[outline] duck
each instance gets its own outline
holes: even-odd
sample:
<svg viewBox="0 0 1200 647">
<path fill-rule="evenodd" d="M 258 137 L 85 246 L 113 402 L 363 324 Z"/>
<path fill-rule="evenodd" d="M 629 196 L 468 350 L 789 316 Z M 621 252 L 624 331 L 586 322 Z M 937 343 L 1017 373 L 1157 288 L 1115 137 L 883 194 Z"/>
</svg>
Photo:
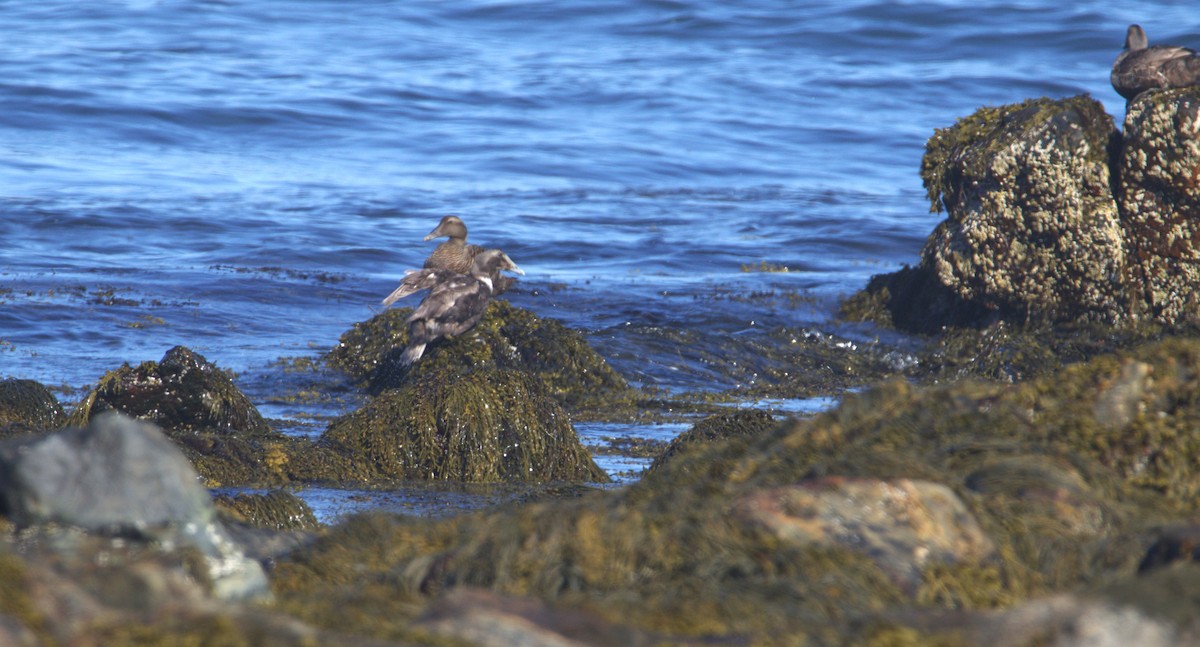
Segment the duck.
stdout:
<svg viewBox="0 0 1200 647">
<path fill-rule="evenodd" d="M 464 274 L 440 268 L 426 268 L 407 273 L 400 286 L 382 301 L 387 306 L 402 298 L 423 290 L 429 291 L 406 321 L 410 340 L 399 358 L 402 366 L 411 366 L 422 357 L 427 346 L 443 338 L 454 338 L 472 329 L 482 317 L 494 293 L 492 277 L 505 270 L 524 275 L 523 271 L 502 250 L 490 249 L 478 253 L 473 260 L 469 272 Z"/>
<path fill-rule="evenodd" d="M 1131 24 L 1127 30 L 1124 48 L 1115 61 L 1110 76 L 1111 84 L 1120 95 L 1130 101 L 1147 90 L 1186 87 L 1200 84 L 1200 57 L 1195 50 L 1184 47 L 1168 45 L 1148 46 L 1148 39 L 1143 28 L 1137 24 Z"/>
<path fill-rule="evenodd" d="M 442 218 L 437 226 L 423 239 L 427 241 L 446 236 L 448 240 L 438 245 L 425 261 L 423 265 L 424 269 L 444 269 L 463 274 L 470 274 L 473 259 L 485 249 L 481 246 L 466 243 L 467 233 L 466 225 L 458 215 L 447 215 Z M 495 294 L 500 294 L 508 289 L 515 279 L 504 276 L 497 272 L 492 278 Z"/>
</svg>

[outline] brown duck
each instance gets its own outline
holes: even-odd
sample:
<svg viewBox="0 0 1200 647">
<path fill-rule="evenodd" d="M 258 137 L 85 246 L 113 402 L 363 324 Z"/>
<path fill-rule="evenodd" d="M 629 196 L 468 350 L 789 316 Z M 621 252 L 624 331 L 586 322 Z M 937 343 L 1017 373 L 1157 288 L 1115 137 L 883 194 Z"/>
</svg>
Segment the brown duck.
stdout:
<svg viewBox="0 0 1200 647">
<path fill-rule="evenodd" d="M 448 241 L 439 244 L 426 260 L 423 267 L 429 269 L 444 269 L 463 274 L 470 273 L 474 258 L 485 249 L 481 246 L 466 243 L 467 229 L 461 218 L 454 215 L 447 215 L 441 219 L 437 227 L 423 239 L 427 241 L 446 236 Z M 503 293 L 516 280 L 502 275 L 498 272 L 492 276 L 493 294 Z"/>
<path fill-rule="evenodd" d="M 1110 77 L 1113 88 L 1128 101 L 1148 90 L 1186 87 L 1200 84 L 1200 57 L 1195 50 L 1183 47 L 1167 45 L 1148 46 L 1148 39 L 1141 25 L 1133 24 L 1128 27 L 1124 48 L 1114 63 Z"/>
<path fill-rule="evenodd" d="M 473 260 L 469 273 L 464 274 L 441 268 L 428 268 L 408 272 L 400 286 L 384 299 L 384 305 L 390 305 L 399 299 L 422 290 L 430 291 L 407 319 L 409 342 L 401 356 L 401 364 L 411 365 L 421 358 L 427 345 L 443 338 L 452 338 L 467 332 L 478 323 L 494 293 L 492 277 L 504 270 L 525 274 L 501 249 L 479 251 Z"/>
</svg>

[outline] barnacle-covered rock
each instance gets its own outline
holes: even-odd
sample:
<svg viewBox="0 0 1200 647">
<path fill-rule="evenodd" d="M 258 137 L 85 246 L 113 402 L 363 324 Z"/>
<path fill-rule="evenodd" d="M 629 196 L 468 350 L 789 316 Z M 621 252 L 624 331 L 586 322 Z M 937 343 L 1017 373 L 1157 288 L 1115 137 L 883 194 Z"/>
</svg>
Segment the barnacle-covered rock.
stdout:
<svg viewBox="0 0 1200 647">
<path fill-rule="evenodd" d="M 938 281 L 963 299 L 1016 319 L 1118 321 L 1127 316 L 1124 241 L 1116 205 L 1110 190 L 1109 149 L 1117 131 L 1099 103 L 1085 95 L 1062 100 L 1037 99 L 1018 104 L 982 109 L 947 129 L 939 129 L 928 143 L 921 174 L 934 208 L 947 210 L 948 218 L 937 227 L 923 250 L 921 263 L 935 272 Z"/>
<path fill-rule="evenodd" d="M 1119 198 L 1138 289 L 1139 306 L 1150 316 L 1164 323 L 1175 323 L 1200 319 L 1200 87 L 1143 93 L 1130 103 L 1124 123 L 1124 139 L 1119 168 Z"/>
</svg>

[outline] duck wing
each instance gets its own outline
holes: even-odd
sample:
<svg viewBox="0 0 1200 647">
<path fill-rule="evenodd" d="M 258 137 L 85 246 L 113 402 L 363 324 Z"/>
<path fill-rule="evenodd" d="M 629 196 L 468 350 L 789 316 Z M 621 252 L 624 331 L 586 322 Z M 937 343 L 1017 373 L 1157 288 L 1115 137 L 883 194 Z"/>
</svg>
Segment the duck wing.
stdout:
<svg viewBox="0 0 1200 647">
<path fill-rule="evenodd" d="M 417 270 L 407 270 L 399 286 L 381 302 L 386 308 L 398 300 L 419 291 L 432 289 L 442 283 L 451 280 L 459 274 L 450 270 L 436 268 Z"/>
</svg>

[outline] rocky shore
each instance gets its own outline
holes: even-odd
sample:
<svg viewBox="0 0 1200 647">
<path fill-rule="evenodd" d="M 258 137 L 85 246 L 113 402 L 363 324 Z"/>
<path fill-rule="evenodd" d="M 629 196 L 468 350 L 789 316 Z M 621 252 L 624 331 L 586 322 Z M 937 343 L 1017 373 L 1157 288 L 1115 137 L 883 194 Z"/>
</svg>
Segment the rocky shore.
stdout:
<svg viewBox="0 0 1200 647">
<path fill-rule="evenodd" d="M 775 395 L 839 394 L 840 406 L 808 419 L 781 419 L 746 405 L 746 394 L 664 394 L 630 387 L 574 330 L 496 300 L 474 332 L 435 347 L 412 369 L 397 362 L 405 341 L 404 310 L 388 311 L 347 331 L 320 365 L 363 394 L 364 404 L 309 440 L 277 432 L 219 366 L 187 348 L 107 373 L 71 412 L 40 383 L 0 380 L 0 644 L 509 645 L 1121 645 L 1200 645 L 1200 300 L 1198 223 L 1200 87 L 1149 93 L 1130 103 L 1121 131 L 1090 96 L 984 108 L 932 136 L 920 171 L 934 209 L 946 212 L 914 267 L 878 277 L 844 304 L 843 317 L 902 332 L 919 348 L 911 362 L 792 339 L 764 352 L 792 367 L 763 388 Z M 289 487 L 387 488 L 409 480 L 518 485 L 528 493 L 497 507 L 434 519 L 363 513 L 324 527 Z M 573 420 L 637 420 L 666 412 L 694 420 L 635 484 L 612 490 L 574 431 Z M 265 488 L 268 494 L 212 497 L 211 487 Z"/>
</svg>

